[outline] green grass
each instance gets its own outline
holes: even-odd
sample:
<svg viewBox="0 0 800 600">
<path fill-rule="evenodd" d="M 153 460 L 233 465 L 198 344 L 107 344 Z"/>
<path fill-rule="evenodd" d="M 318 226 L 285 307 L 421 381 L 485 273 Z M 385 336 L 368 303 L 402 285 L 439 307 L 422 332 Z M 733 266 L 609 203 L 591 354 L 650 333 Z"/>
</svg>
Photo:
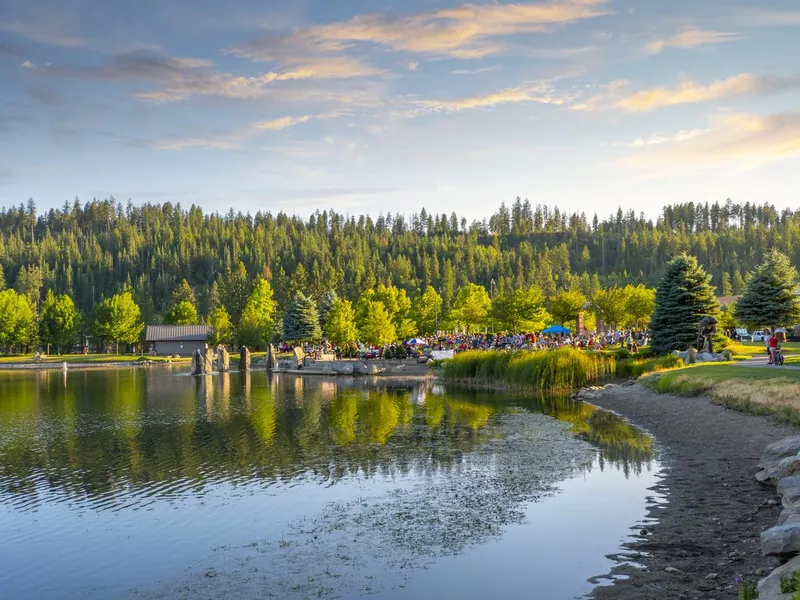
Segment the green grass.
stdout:
<svg viewBox="0 0 800 600">
<path fill-rule="evenodd" d="M 647 373 L 656 372 L 680 368 L 684 366 L 682 359 L 673 355 L 650 358 L 637 358 L 633 357 L 617 361 L 616 368 L 616 373 L 618 377 L 627 377 L 635 379 Z"/>
<path fill-rule="evenodd" d="M 742 355 L 753 356 L 762 354 L 766 356 L 766 346 L 764 342 L 733 342 L 727 347 L 736 355 Z M 783 342 L 781 345 L 785 354 L 796 354 L 800 353 L 800 343 L 796 342 Z"/>
<path fill-rule="evenodd" d="M 730 363 L 692 365 L 682 369 L 645 376 L 640 381 L 646 387 L 659 393 L 691 397 L 706 396 L 716 403 L 738 411 L 762 415 L 771 415 L 780 421 L 800 425 L 800 371 L 786 370 L 773 367 L 739 367 Z"/>
<path fill-rule="evenodd" d="M 34 355 L 31 354 L 27 355 L 4 355 L 0 356 L 0 364 L 55 363 L 60 363 L 64 362 L 71 363 L 113 363 L 134 362 L 148 360 L 155 362 L 184 361 L 190 361 L 190 358 L 172 359 L 157 356 L 153 357 L 130 354 L 66 354 L 61 356 L 55 355 L 49 355 L 44 361 L 34 361 Z"/>
<path fill-rule="evenodd" d="M 568 390 L 595 383 L 613 375 L 616 364 L 614 360 L 604 355 L 568 348 L 563 348 L 558 350 L 546 351 L 470 351 L 457 354 L 454 358 L 445 362 L 443 366 L 443 376 L 446 380 L 472 382 L 481 384 L 494 383 L 504 384 L 520 388 L 531 388 L 549 390 Z"/>
</svg>

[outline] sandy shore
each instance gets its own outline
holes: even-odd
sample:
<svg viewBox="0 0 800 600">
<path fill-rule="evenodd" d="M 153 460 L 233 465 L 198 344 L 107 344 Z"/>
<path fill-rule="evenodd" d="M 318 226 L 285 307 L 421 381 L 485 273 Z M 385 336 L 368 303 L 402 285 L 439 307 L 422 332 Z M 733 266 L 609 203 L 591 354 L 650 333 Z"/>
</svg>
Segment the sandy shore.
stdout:
<svg viewBox="0 0 800 600">
<path fill-rule="evenodd" d="M 774 488 L 759 485 L 754 478 L 757 462 L 765 446 L 775 440 L 798 433 L 796 429 L 779 425 L 766 418 L 739 413 L 713 404 L 705 399 L 659 395 L 637 385 L 610 389 L 594 404 L 618 413 L 654 435 L 659 445 L 665 477 L 654 492 L 667 496 L 667 505 L 651 507 L 649 516 L 658 519 L 658 524 L 636 535 L 626 550 L 643 555 L 638 561 L 647 568 L 643 571 L 624 566 L 617 571 L 629 577 L 612 586 L 595 590 L 593 597 L 599 600 L 734 599 L 738 595 L 733 581 L 738 574 L 755 579 L 757 569 L 768 571 L 776 564 L 761 555 L 759 541 L 760 532 L 774 525 L 780 512 Z M 681 572 L 665 571 L 669 566 Z"/>
</svg>

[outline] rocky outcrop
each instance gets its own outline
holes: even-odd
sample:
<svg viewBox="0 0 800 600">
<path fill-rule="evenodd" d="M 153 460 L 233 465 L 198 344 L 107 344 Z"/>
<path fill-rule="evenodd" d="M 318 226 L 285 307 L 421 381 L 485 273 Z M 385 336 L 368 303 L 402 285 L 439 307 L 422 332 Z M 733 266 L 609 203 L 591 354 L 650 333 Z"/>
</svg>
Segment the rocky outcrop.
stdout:
<svg viewBox="0 0 800 600">
<path fill-rule="evenodd" d="M 793 507 L 800 499 L 800 475 L 793 475 L 778 480 L 777 489 L 778 494 L 781 498 L 782 503 L 785 508 Z"/>
<path fill-rule="evenodd" d="M 793 524 L 789 525 L 778 525 L 767 530 L 761 533 L 761 541 L 762 553 L 767 556 L 774 556 L 783 557 L 796 555 L 800 550 L 800 524 Z"/>
<path fill-rule="evenodd" d="M 784 468 L 788 469 L 793 468 L 790 462 L 781 463 L 784 459 L 796 457 L 800 454 L 800 435 L 776 441 L 768 446 L 764 451 L 758 464 L 760 470 L 756 475 L 756 479 L 764 483 L 776 485 L 779 479 L 794 473 L 787 473 L 787 475 L 781 475 L 781 469 Z"/>
<path fill-rule="evenodd" d="M 800 571 L 800 557 L 796 557 L 773 571 L 758 583 L 759 600 L 791 600 L 793 593 L 782 593 L 780 590 L 780 579 L 785 576 L 790 577 L 796 571 Z"/>
</svg>

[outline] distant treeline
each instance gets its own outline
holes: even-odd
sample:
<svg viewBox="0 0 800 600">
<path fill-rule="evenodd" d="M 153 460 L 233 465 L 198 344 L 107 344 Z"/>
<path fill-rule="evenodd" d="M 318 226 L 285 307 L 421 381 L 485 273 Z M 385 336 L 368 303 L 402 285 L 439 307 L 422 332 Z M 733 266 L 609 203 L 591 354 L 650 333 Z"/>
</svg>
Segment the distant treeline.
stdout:
<svg viewBox="0 0 800 600">
<path fill-rule="evenodd" d="M 205 213 L 195 205 L 187 210 L 172 204 L 125 205 L 112 199 L 81 203 L 78 199 L 39 215 L 33 201 L 0 211 L 0 284 L 12 287 L 42 301 L 48 290 L 72 296 L 78 309 L 88 314 L 99 301 L 130 287 L 147 323 L 162 319 L 178 283 L 186 278 L 197 294 L 201 318 L 206 312 L 206 298 L 212 283 L 217 282 L 224 302 L 227 293 L 224 284 L 243 265 L 250 278 L 268 277 L 280 306 L 300 290 L 319 300 L 331 288 L 351 301 L 383 282 L 412 292 L 431 286 L 442 295 L 445 312 L 451 308 L 459 288 L 470 282 L 501 293 L 536 285 L 548 299 L 564 289 L 580 289 L 585 294 L 598 287 L 634 283 L 656 284 L 666 261 L 682 250 L 698 257 L 721 295 L 742 293 L 746 274 L 762 261 L 767 250 L 774 247 L 786 253 L 794 265 L 800 263 L 800 210 L 779 212 L 770 204 L 678 204 L 665 207 L 657 220 L 621 210 L 607 218 L 567 212 L 517 199 L 510 207 L 504 204 L 490 218 L 469 223 L 458 216 L 431 213 L 346 216 L 332 211 L 316 212 L 307 219 L 280 214 Z"/>
</svg>

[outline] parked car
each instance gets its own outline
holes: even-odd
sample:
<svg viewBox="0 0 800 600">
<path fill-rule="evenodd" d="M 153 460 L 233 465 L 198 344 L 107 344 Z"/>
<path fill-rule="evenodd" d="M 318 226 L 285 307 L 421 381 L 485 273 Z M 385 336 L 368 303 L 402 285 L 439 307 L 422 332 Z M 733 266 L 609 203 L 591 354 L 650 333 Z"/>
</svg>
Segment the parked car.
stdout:
<svg viewBox="0 0 800 600">
<path fill-rule="evenodd" d="M 753 341 L 753 336 L 748 332 L 746 328 L 737 328 L 735 331 L 738 337 L 739 341 L 745 341 L 749 342 Z"/>
<path fill-rule="evenodd" d="M 759 330 L 752 333 L 752 341 L 757 342 L 764 342 L 768 337 L 768 336 L 765 331 L 761 330 Z"/>
</svg>

